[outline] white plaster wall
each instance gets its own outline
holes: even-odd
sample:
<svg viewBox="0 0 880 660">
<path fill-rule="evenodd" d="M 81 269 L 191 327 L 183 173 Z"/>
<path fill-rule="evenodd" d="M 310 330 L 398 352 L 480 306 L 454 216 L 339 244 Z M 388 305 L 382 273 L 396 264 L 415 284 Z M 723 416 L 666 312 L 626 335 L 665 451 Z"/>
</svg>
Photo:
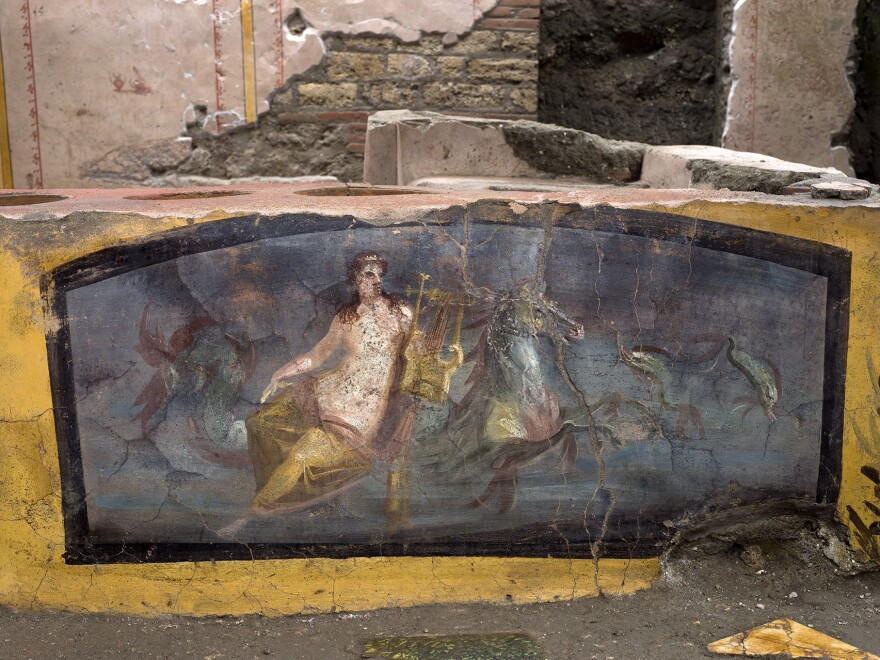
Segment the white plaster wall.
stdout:
<svg viewBox="0 0 880 660">
<path fill-rule="evenodd" d="M 854 105 L 853 91 L 847 77 L 846 64 L 854 32 L 855 0 L 737 0 L 734 10 L 733 38 L 730 47 L 732 85 L 728 104 L 723 146 L 732 149 L 763 153 L 787 160 L 818 166 L 833 166 L 852 174 L 847 147 L 832 147 L 832 136 L 844 130 Z"/>
</svg>

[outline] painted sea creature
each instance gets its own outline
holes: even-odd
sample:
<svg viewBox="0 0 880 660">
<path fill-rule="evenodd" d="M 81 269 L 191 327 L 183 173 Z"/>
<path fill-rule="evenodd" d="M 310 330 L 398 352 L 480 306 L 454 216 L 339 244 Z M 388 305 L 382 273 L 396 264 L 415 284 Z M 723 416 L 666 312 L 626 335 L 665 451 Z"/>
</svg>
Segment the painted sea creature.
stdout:
<svg viewBox="0 0 880 660">
<path fill-rule="evenodd" d="M 561 445 L 562 471 L 572 470 L 577 456 L 577 444 L 570 425 L 565 424 L 556 393 L 548 382 L 546 359 L 539 345 L 539 333 L 555 335 L 561 341 L 583 337 L 583 326 L 566 316 L 540 292 L 524 286 L 520 291 L 503 294 L 487 317 L 488 321 L 475 347 L 464 359 L 473 366 L 467 382 L 469 389 L 459 402 L 452 407 L 446 432 L 454 448 L 449 463 L 457 470 L 486 465 L 492 472 L 492 477 L 482 493 L 468 504 L 472 508 L 484 506 L 494 497 L 498 497 L 500 514 L 514 507 L 519 470 L 554 446 Z"/>
<path fill-rule="evenodd" d="M 238 454 L 238 448 L 229 445 L 240 434 L 232 415 L 232 410 L 244 384 L 254 373 L 257 361 L 256 350 L 246 333 L 240 340 L 227 333 L 221 333 L 215 320 L 207 315 L 202 315 L 173 332 L 167 341 L 159 324 L 149 329 L 149 303 L 144 309 L 140 320 L 139 341 L 134 347 L 147 365 L 156 368 L 151 379 L 133 402 L 133 406 L 142 408 L 131 417 L 139 421 L 145 438 L 149 437 L 151 421 L 177 397 L 192 397 L 197 413 L 187 421 L 194 434 L 189 440 L 194 451 L 207 460 L 222 464 L 238 464 L 241 458 L 226 455 Z"/>
<path fill-rule="evenodd" d="M 664 355 L 668 358 L 672 356 L 664 349 L 647 346 L 641 346 L 635 347 L 630 351 L 621 346 L 618 348 L 621 361 L 632 370 L 648 379 L 656 390 L 659 403 L 665 408 L 673 407 L 667 397 L 667 393 L 671 376 L 665 364 L 656 355 Z"/>
<path fill-rule="evenodd" d="M 671 361 L 672 357 L 667 350 L 657 347 L 641 345 L 628 350 L 621 346 L 618 348 L 621 361 L 633 371 L 649 380 L 652 385 L 652 395 L 655 390 L 657 394 L 657 400 L 664 409 L 678 411 L 678 419 L 677 432 L 680 437 L 685 437 L 689 427 L 693 426 L 698 432 L 700 438 L 705 438 L 705 429 L 700 411 L 694 406 L 688 403 L 671 401 L 669 397 L 670 383 L 672 376 L 665 363 L 658 356 L 664 356 Z"/>
<path fill-rule="evenodd" d="M 745 377 L 753 391 L 753 395 L 734 398 L 735 403 L 746 406 L 743 412 L 743 419 L 757 406 L 761 407 L 770 421 L 777 419 L 774 408 L 782 395 L 782 380 L 780 371 L 774 362 L 768 357 L 764 358 L 769 370 L 759 361 L 738 347 L 734 337 L 709 333 L 694 337 L 693 342 L 718 342 L 719 346 L 697 360 L 700 361 L 714 359 L 726 347 L 726 360 Z"/>
</svg>

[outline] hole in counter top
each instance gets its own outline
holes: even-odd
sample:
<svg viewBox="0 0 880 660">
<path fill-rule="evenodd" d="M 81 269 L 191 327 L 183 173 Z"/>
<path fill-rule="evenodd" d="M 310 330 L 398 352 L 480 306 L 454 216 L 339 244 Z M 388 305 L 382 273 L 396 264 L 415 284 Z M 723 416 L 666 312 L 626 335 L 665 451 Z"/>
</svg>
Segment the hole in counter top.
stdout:
<svg viewBox="0 0 880 660">
<path fill-rule="evenodd" d="M 19 206 L 41 204 L 59 201 L 69 198 L 67 196 L 44 194 L 0 193 L 0 207 L 5 206 Z"/>
<path fill-rule="evenodd" d="M 251 194 L 251 191 L 229 190 L 208 190 L 204 191 L 193 191 L 175 192 L 145 195 L 128 196 L 124 199 L 143 201 L 171 201 L 212 198 L 221 197 L 245 195 Z"/>
<path fill-rule="evenodd" d="M 346 187 L 329 187 L 317 188 L 295 191 L 296 194 L 314 196 L 376 196 L 399 195 L 413 195 L 436 194 L 432 192 L 398 188 Z"/>
</svg>

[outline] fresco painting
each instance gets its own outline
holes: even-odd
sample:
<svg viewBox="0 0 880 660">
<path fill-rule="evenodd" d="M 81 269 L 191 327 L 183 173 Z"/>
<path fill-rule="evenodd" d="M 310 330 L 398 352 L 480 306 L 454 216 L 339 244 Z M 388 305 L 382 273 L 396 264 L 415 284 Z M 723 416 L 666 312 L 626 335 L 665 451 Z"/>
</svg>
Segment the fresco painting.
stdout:
<svg viewBox="0 0 880 660">
<path fill-rule="evenodd" d="M 67 441 L 75 444 L 73 468 L 81 470 L 82 500 L 72 541 L 83 561 L 130 561 L 177 556 L 202 557 L 416 554 L 654 556 L 663 550 L 682 519 L 708 509 L 779 498 L 816 498 L 828 444 L 827 364 L 828 341 L 829 278 L 817 272 L 688 240 L 684 223 L 666 239 L 606 228 L 544 227 L 469 220 L 416 226 L 338 228 L 194 249 L 69 287 L 64 295 L 69 367 L 76 398 Z"/>
</svg>

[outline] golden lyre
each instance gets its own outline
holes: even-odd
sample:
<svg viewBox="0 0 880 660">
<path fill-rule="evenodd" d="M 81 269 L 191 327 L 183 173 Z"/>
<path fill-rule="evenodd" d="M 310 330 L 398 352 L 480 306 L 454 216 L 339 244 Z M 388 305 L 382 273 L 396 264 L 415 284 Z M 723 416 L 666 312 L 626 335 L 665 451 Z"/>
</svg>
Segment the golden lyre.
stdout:
<svg viewBox="0 0 880 660">
<path fill-rule="evenodd" d="M 425 282 L 429 279 L 429 275 L 420 273 L 414 315 L 411 326 L 404 345 L 404 356 L 405 362 L 400 389 L 432 402 L 444 402 L 448 395 L 452 376 L 464 361 L 464 354 L 460 341 L 460 334 L 465 302 L 464 298 L 438 289 L 429 289 L 425 292 Z M 431 326 L 427 331 L 422 331 L 418 325 L 423 298 L 440 305 Z M 448 348 L 450 355 L 447 359 L 442 357 L 444 351 L 443 344 L 447 331 L 450 315 L 450 307 L 453 303 L 458 306 L 452 340 Z M 410 295 L 415 291 L 409 287 L 406 294 Z"/>
</svg>

